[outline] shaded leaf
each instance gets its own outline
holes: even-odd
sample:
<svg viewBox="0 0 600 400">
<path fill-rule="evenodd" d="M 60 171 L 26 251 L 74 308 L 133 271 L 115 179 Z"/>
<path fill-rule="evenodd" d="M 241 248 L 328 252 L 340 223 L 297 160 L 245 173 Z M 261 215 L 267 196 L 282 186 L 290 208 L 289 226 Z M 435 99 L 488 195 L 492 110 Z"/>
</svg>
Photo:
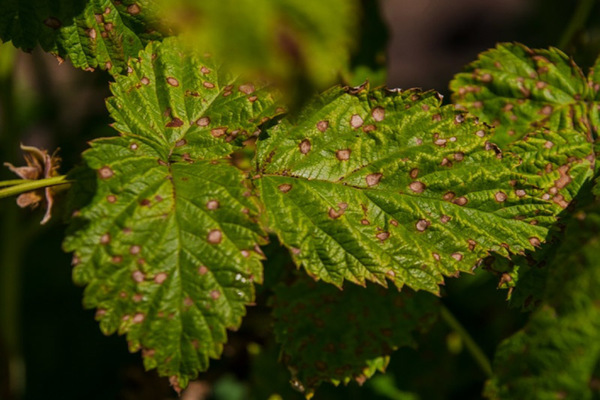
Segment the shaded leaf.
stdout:
<svg viewBox="0 0 600 400">
<path fill-rule="evenodd" d="M 274 104 L 263 88 L 255 87 L 252 94 L 246 93 L 248 85 L 222 74 L 212 60 L 186 55 L 175 40 L 167 39 L 164 44 L 151 44 L 132 65 L 132 72 L 127 76 L 118 76 L 111 87 L 114 96 L 107 101 L 117 129 L 122 136 L 95 140 L 84 156 L 87 166 L 96 172 L 96 190 L 91 202 L 79 210 L 64 248 L 74 252 L 74 282 L 85 286 L 84 303 L 86 308 L 97 308 L 97 318 L 104 333 L 126 333 L 131 351 L 142 349 L 145 366 L 168 376 L 176 389 L 185 386 L 189 378 L 208 367 L 209 357 L 219 358 L 226 335 L 226 328 L 235 329 L 239 326 L 247 304 L 254 301 L 253 281 L 262 281 L 261 253 L 257 245 L 264 242 L 264 234 L 256 222 L 258 207 L 243 173 L 231 165 L 225 157 L 235 148 L 237 140 L 258 129 L 259 122 L 274 115 Z M 90 185 L 84 178 L 78 185 Z M 77 186 L 72 192 L 76 197 L 79 192 Z M 224 133 L 215 136 L 214 128 Z"/>
<path fill-rule="evenodd" d="M 165 14 L 172 16 L 173 25 L 179 25 L 192 44 L 203 51 L 210 50 L 241 72 L 246 73 L 253 70 L 274 78 L 290 82 L 299 79 L 319 87 L 325 87 L 335 81 L 348 62 L 358 19 L 358 2 L 354 0 L 331 0 L 324 2 L 316 0 L 240 0 L 230 3 L 214 0 L 181 0 L 174 2 L 164 2 Z"/>
<path fill-rule="evenodd" d="M 118 72 L 125 67 L 128 58 L 136 56 L 150 40 L 159 40 L 163 37 L 159 24 L 155 0 L 62 0 L 58 1 L 26 0 L 0 0 L 0 39 L 4 41 L 12 41 L 15 46 L 30 52 L 38 44 L 45 50 L 72 61 L 75 66 L 84 69 L 96 68 L 111 69 Z"/>
<path fill-rule="evenodd" d="M 556 48 L 534 50 L 517 43 L 503 43 L 492 49 L 480 54 L 478 60 L 467 66 L 464 72 L 457 74 L 449 86 L 453 92 L 453 101 L 489 124 L 496 126 L 494 140 L 498 145 L 502 146 L 519 139 L 531 132 L 543 127 L 554 130 L 565 129 L 576 129 L 591 136 L 592 132 L 588 119 L 588 101 L 593 100 L 593 93 L 581 69 L 567 56 Z"/>
<path fill-rule="evenodd" d="M 499 346 L 494 361 L 494 376 L 488 383 L 485 392 L 488 398 L 497 399 L 595 399 L 600 393 L 596 368 L 600 360 L 600 296 L 597 288 L 600 283 L 600 264 L 597 257 L 600 252 L 600 209 L 597 203 L 585 210 L 585 218 L 573 219 L 566 229 L 564 239 L 554 257 L 545 268 L 549 269 L 548 279 L 540 306 L 531 316 L 526 326 Z"/>
<path fill-rule="evenodd" d="M 414 346 L 414 333 L 426 331 L 437 316 L 437 299 L 428 293 L 400 292 L 371 285 L 364 288 L 348 284 L 342 292 L 330 285 L 312 282 L 307 277 L 290 285 L 279 284 L 271 301 L 275 323 L 274 327 L 276 338 L 282 347 L 282 358 L 292 375 L 292 383 L 298 389 L 310 395 L 321 382 L 348 383 L 353 379 L 361 384 L 376 372 L 385 370 L 392 352 L 402 346 Z"/>
<path fill-rule="evenodd" d="M 258 142 L 258 168 L 262 175 L 257 181 L 266 210 L 266 224 L 291 251 L 296 263 L 303 266 L 310 275 L 341 286 L 344 279 L 363 285 L 367 279 L 385 285 L 387 278 L 400 287 L 404 285 L 437 293 L 442 277 L 473 269 L 480 260 L 491 252 L 506 255 L 533 248 L 543 242 L 555 217 L 568 203 L 584 181 L 591 176 L 590 161 L 591 145 L 584 136 L 575 132 L 554 133 L 541 131 L 514 146 L 511 152 L 502 152 L 487 139 L 488 128 L 448 106 L 443 106 L 434 92 L 369 90 L 365 88 L 346 90 L 335 88 L 321 96 L 300 115 L 295 124 L 285 121 L 269 130 L 269 138 Z"/>
</svg>

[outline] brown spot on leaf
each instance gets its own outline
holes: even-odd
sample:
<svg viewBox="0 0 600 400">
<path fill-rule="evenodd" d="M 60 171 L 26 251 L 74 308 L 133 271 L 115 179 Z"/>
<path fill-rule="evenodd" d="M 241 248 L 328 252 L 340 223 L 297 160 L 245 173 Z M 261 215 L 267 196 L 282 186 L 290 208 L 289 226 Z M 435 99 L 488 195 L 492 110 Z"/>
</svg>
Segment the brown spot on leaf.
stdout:
<svg viewBox="0 0 600 400">
<path fill-rule="evenodd" d="M 212 89 L 216 87 L 215 86 L 213 83 L 206 81 L 204 83 L 203 81 L 203 86 L 208 89 Z"/>
<path fill-rule="evenodd" d="M 255 90 L 255 87 L 251 84 L 247 83 L 249 84 L 244 84 L 239 86 L 239 91 L 243 93 L 248 95 L 252 94 Z"/>
<path fill-rule="evenodd" d="M 321 132 L 325 132 L 328 128 L 329 126 L 329 122 L 324 120 L 323 121 L 319 121 L 316 125 L 317 129 Z"/>
<path fill-rule="evenodd" d="M 375 121 L 380 122 L 384 120 L 385 116 L 385 109 L 381 107 L 376 107 L 372 112 L 372 116 Z"/>
<path fill-rule="evenodd" d="M 451 217 L 446 215 L 442 215 L 441 219 L 440 217 L 441 222 L 445 224 L 451 220 Z"/>
<path fill-rule="evenodd" d="M 293 185 L 285 183 L 287 184 L 282 184 L 278 186 L 278 188 L 281 192 L 285 193 L 289 192 L 292 188 L 292 186 Z"/>
<path fill-rule="evenodd" d="M 349 160 L 351 152 L 351 150 L 349 149 L 344 149 L 342 150 L 338 150 L 336 151 L 336 155 L 337 159 L 341 161 L 345 161 Z"/>
<path fill-rule="evenodd" d="M 204 275 L 208 272 L 208 268 L 207 267 L 202 265 L 203 266 L 199 266 L 198 270 L 198 274 L 200 275 Z"/>
<path fill-rule="evenodd" d="M 208 233 L 207 237 L 207 241 L 212 244 L 217 244 L 221 243 L 222 239 L 222 232 L 218 229 L 213 229 Z"/>
<path fill-rule="evenodd" d="M 103 166 L 105 167 L 100 168 L 98 172 L 99 175 L 101 179 L 106 179 L 111 178 L 114 174 L 111 168 L 107 166 Z"/>
<path fill-rule="evenodd" d="M 535 247 L 541 247 L 541 242 L 539 238 L 535 237 L 530 237 L 529 240 L 530 244 Z"/>
<path fill-rule="evenodd" d="M 300 142 L 299 147 L 300 152 L 303 154 L 307 154 L 311 149 L 311 144 L 309 140 L 308 139 L 304 139 L 304 140 Z"/>
<path fill-rule="evenodd" d="M 107 196 L 107 201 L 110 203 L 115 203 L 117 201 L 117 197 L 116 196 L 111 194 Z"/>
<path fill-rule="evenodd" d="M 211 130 L 211 134 L 212 136 L 217 138 L 222 136 L 226 134 L 227 130 L 227 128 L 225 127 L 220 127 Z"/>
<path fill-rule="evenodd" d="M 370 223 L 367 219 L 363 219 L 359 222 L 363 225 L 370 225 Z"/>
<path fill-rule="evenodd" d="M 179 140 L 175 143 L 175 147 L 181 147 L 187 144 L 187 141 L 185 139 L 181 139 Z"/>
<path fill-rule="evenodd" d="M 423 183 L 419 181 L 415 181 L 410 184 L 409 187 L 413 192 L 418 193 L 424 193 L 422 192 L 426 189 L 426 185 Z"/>
<path fill-rule="evenodd" d="M 216 200 L 209 200 L 206 206 L 208 210 L 214 210 L 218 209 L 220 205 L 218 201 Z"/>
<path fill-rule="evenodd" d="M 129 250 L 130 254 L 135 255 L 139 254 L 141 250 L 141 247 L 138 245 L 132 245 Z"/>
<path fill-rule="evenodd" d="M 455 193 L 451 191 L 449 191 L 443 195 L 443 200 L 447 201 L 451 201 L 455 197 Z"/>
<path fill-rule="evenodd" d="M 211 298 L 214 300 L 216 300 L 220 298 L 221 294 L 219 290 L 212 290 L 210 293 Z"/>
<path fill-rule="evenodd" d="M 353 114 L 355 115 L 352 115 L 350 120 L 350 124 L 353 128 L 357 128 L 363 125 L 363 119 L 357 114 Z"/>
<path fill-rule="evenodd" d="M 160 273 L 158 273 L 154 278 L 154 282 L 158 284 L 162 284 L 167 278 L 168 276 L 166 273 L 162 272 Z"/>
<path fill-rule="evenodd" d="M 140 13 L 141 11 L 140 7 L 136 4 L 135 3 L 130 5 L 127 8 L 127 12 L 132 15 L 136 15 Z"/>
<path fill-rule="evenodd" d="M 376 234 L 377 239 L 378 239 L 382 242 L 383 242 L 388 239 L 390 235 L 389 232 L 387 232 L 383 231 Z"/>
<path fill-rule="evenodd" d="M 564 165 L 558 168 L 558 170 L 560 177 L 555 181 L 555 185 L 558 189 L 562 189 L 572 181 L 571 177 L 568 173 L 570 166 L 568 165 Z"/>
<path fill-rule="evenodd" d="M 142 313 L 136 313 L 133 318 L 132 321 L 134 323 L 141 323 L 144 321 L 145 317 L 146 316 Z"/>
<path fill-rule="evenodd" d="M 202 117 L 197 120 L 196 124 L 201 127 L 205 127 L 209 125 L 210 123 L 210 118 L 208 117 Z"/>
<path fill-rule="evenodd" d="M 166 80 L 168 84 L 174 87 L 178 87 L 179 85 L 179 83 L 177 79 L 173 77 L 167 77 Z"/>
<path fill-rule="evenodd" d="M 494 197 L 497 202 L 503 202 L 507 200 L 507 196 L 504 192 L 500 191 L 496 193 L 495 193 Z"/>
<path fill-rule="evenodd" d="M 101 236 L 100 241 L 101 244 L 105 245 L 109 243 L 110 243 L 111 237 L 109 233 L 105 233 L 105 234 Z"/>
<path fill-rule="evenodd" d="M 54 17 L 50 17 L 46 19 L 45 18 L 44 23 L 45 25 L 52 29 L 59 29 L 62 25 L 61 21 L 58 19 Z"/>
<path fill-rule="evenodd" d="M 423 232 L 429 227 L 431 223 L 428 221 L 424 219 L 418 220 L 415 226 L 418 231 Z"/>
<path fill-rule="evenodd" d="M 174 117 L 171 121 L 166 124 L 166 127 L 171 128 L 175 128 L 183 126 L 183 124 L 184 124 L 182 120 L 176 117 Z"/>
<path fill-rule="evenodd" d="M 341 210 L 337 211 L 333 208 L 330 208 L 328 212 L 329 217 L 333 219 L 336 219 L 340 217 L 340 216 L 344 214 L 344 209 L 339 209 Z"/>
<path fill-rule="evenodd" d="M 132 273 L 132 277 L 135 282 L 139 283 L 143 282 L 145 278 L 145 275 L 142 271 L 138 270 L 137 270 Z"/>
<path fill-rule="evenodd" d="M 455 260 L 460 261 L 463 259 L 463 255 L 460 253 L 456 252 L 451 255 Z"/>
<path fill-rule="evenodd" d="M 546 105 L 540 110 L 540 114 L 548 116 L 552 114 L 553 110 L 552 106 L 548 105 Z"/>
<path fill-rule="evenodd" d="M 369 187 L 375 186 L 375 185 L 379 184 L 380 181 L 383 175 L 381 174 L 383 173 L 374 173 L 366 176 L 366 182 Z"/>
<path fill-rule="evenodd" d="M 453 203 L 457 205 L 462 206 L 466 205 L 468 203 L 468 199 L 464 198 L 466 197 L 461 196 L 453 201 Z"/>
</svg>

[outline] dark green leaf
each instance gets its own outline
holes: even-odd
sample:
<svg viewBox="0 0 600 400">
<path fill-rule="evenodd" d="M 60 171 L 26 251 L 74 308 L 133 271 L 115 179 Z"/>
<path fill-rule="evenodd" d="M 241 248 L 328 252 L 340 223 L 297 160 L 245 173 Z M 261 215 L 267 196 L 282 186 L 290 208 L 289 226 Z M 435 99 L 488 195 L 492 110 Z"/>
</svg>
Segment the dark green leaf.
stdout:
<svg viewBox="0 0 600 400">
<path fill-rule="evenodd" d="M 292 382 L 297 388 L 310 394 L 321 382 L 344 383 L 355 380 L 361 384 L 376 372 L 385 370 L 391 353 L 401 346 L 414 346 L 413 335 L 418 331 L 427 330 L 436 317 L 437 298 L 427 293 L 400 292 L 371 285 L 364 288 L 349 284 L 341 291 L 330 285 L 316 283 L 305 278 L 291 285 L 281 285 L 275 288 L 275 294 L 272 300 L 276 339 L 281 344 L 283 360 L 292 374 Z"/>
<path fill-rule="evenodd" d="M 304 266 L 309 274 L 340 286 L 345 279 L 361 284 L 369 280 L 385 285 L 387 278 L 400 287 L 404 285 L 437 293 L 444 276 L 473 269 L 490 251 L 505 255 L 533 248 L 543 242 L 556 216 L 591 175 L 590 163 L 591 145 L 584 136 L 575 132 L 539 132 L 503 153 L 488 140 L 488 128 L 448 106 L 442 107 L 436 93 L 415 91 L 397 92 L 364 89 L 343 90 L 336 88 L 326 93 L 307 108 L 295 124 L 284 121 L 268 131 L 269 138 L 258 143 L 258 168 L 261 174 L 258 184 L 266 210 L 266 223 L 291 250 L 296 263 Z"/>
<path fill-rule="evenodd" d="M 156 0 L 125 0 L 121 1 L 103 0 L 59 0 L 55 1 L 37 0 L 0 0 L 0 39 L 4 41 L 12 41 L 15 46 L 30 52 L 38 43 L 45 50 L 72 61 L 75 66 L 83 69 L 104 68 L 118 72 L 125 67 L 128 58 L 136 56 L 148 41 L 161 39 L 163 34 L 159 32 L 158 14 L 156 8 Z"/>
<path fill-rule="evenodd" d="M 564 239 L 555 255 L 544 268 L 549 270 L 541 305 L 532 315 L 525 328 L 503 342 L 498 348 L 494 362 L 494 376 L 485 389 L 487 397 L 494 399 L 591 399 L 599 396 L 598 377 L 593 374 L 600 360 L 600 296 L 598 290 L 600 283 L 600 208 L 597 203 L 591 207 L 587 208 L 581 218 L 574 218 L 566 229 Z"/>
<path fill-rule="evenodd" d="M 114 96 L 107 101 L 120 137 L 95 140 L 84 156 L 87 166 L 96 172 L 96 190 L 91 202 L 79 210 L 71 233 L 66 240 L 65 249 L 74 252 L 74 281 L 85 286 L 84 303 L 86 308 L 98 307 L 97 317 L 104 333 L 126 333 L 131 351 L 142 349 L 146 368 L 157 368 L 160 374 L 170 376 L 175 388 L 184 387 L 189 379 L 208 367 L 209 357 L 218 358 L 226 338 L 226 328 L 234 329 L 239 327 L 246 305 L 254 300 L 253 281 L 262 281 L 261 252 L 257 245 L 264 242 L 263 233 L 256 222 L 258 207 L 243 173 L 231 165 L 225 157 L 233 150 L 238 139 L 256 131 L 260 122 L 275 114 L 273 103 L 265 90 L 223 75 L 214 61 L 185 54 L 175 40 L 168 39 L 162 44 L 150 45 L 133 64 L 129 76 L 117 76 L 112 88 Z M 74 195 L 79 193 L 76 185 Z"/>
</svg>

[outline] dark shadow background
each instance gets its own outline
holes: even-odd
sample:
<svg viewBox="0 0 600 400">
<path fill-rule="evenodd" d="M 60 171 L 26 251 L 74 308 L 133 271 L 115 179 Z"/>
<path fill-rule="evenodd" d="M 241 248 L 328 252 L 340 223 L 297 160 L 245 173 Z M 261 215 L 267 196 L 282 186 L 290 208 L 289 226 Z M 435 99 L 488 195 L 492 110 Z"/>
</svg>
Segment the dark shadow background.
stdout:
<svg viewBox="0 0 600 400">
<path fill-rule="evenodd" d="M 129 354 L 125 340 L 118 336 L 103 337 L 94 319 L 94 312 L 81 308 L 82 290 L 71 283 L 70 256 L 60 251 L 65 228 L 57 214 L 48 226 L 39 227 L 43 212 L 17 209 L 13 199 L 0 199 L 0 330 L 4 340 L 0 347 L 0 400 L 28 399 L 176 399 L 165 379 L 158 378 L 154 372 L 144 372 L 139 354 Z M 478 53 L 503 41 L 520 41 L 531 47 L 547 47 L 558 43 L 577 2 L 560 0 L 510 0 L 494 1 L 460 0 L 382 0 L 383 15 L 391 34 L 388 50 L 388 87 L 436 89 L 446 95 L 449 81 L 467 63 L 475 59 Z M 80 154 L 92 138 L 113 135 L 104 101 L 108 95 L 108 75 L 100 71 L 92 73 L 77 70 L 67 63 L 61 65 L 50 55 L 35 50 L 32 54 L 14 53 L 15 66 L 12 72 L 0 74 L 0 160 L 21 164 L 19 142 L 50 149 L 61 148 L 64 173 L 80 162 Z M 479 399 L 485 378 L 467 353 L 452 345 L 454 339 L 445 325 L 440 323 L 420 341 L 420 350 L 404 349 L 394 355 L 387 375 L 399 392 L 382 396 L 374 383 L 340 389 L 324 386 L 315 399 L 416 399 L 400 391 L 420 393 L 422 399 Z M 183 399 L 264 399 L 276 389 L 283 399 L 304 398 L 288 388 L 286 370 L 276 363 L 277 353 L 268 330 L 268 310 L 261 306 L 250 309 L 241 331 L 232 334 L 222 360 L 214 362 L 210 372 L 202 375 Z M 491 358 L 497 343 L 520 327 L 525 319 L 521 313 L 507 309 L 503 293 L 496 290 L 496 279 L 484 273 L 448 282 L 446 303 Z M 567 50 L 586 71 L 600 50 L 600 7 L 596 4 L 585 31 L 578 33 Z M 267 250 L 270 260 L 266 265 L 266 274 L 275 279 L 293 268 L 280 246 L 273 244 Z M 8 46 L 0 46 L 0 60 L 11 57 Z M 6 169 L 1 168 L 0 179 L 13 179 Z M 260 356 L 256 355 L 254 343 L 261 348 Z"/>
</svg>

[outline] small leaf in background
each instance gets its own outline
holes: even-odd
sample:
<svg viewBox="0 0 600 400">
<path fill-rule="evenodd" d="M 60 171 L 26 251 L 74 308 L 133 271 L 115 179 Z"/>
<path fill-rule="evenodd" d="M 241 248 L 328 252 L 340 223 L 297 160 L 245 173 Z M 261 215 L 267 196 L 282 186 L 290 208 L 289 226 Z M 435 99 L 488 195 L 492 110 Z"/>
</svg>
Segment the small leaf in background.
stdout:
<svg viewBox="0 0 600 400">
<path fill-rule="evenodd" d="M 467 109 L 483 121 L 496 127 L 493 141 L 502 147 L 523 137 L 533 131 L 545 127 L 555 131 L 562 129 L 575 129 L 592 136 L 592 132 L 598 132 L 598 119 L 587 115 L 597 107 L 599 103 L 589 103 L 594 99 L 593 80 L 599 81 L 591 76 L 592 81 L 588 82 L 580 68 L 567 56 L 556 48 L 534 50 L 517 43 L 503 43 L 492 49 L 482 53 L 477 60 L 466 67 L 465 71 L 456 75 L 450 86 L 453 93 L 452 99 L 459 107 Z M 590 118 L 594 123 L 594 127 L 590 127 Z"/>
<path fill-rule="evenodd" d="M 157 4 L 156 0 L 125 0 L 121 1 L 101 0 L 47 1 L 31 0 L 0 0 L 0 40 L 11 41 L 15 46 L 31 52 L 38 43 L 43 49 L 60 57 L 70 59 L 75 67 L 86 69 L 100 68 L 118 72 L 124 68 L 128 58 L 136 56 L 150 40 L 159 40 L 164 36 L 158 19 Z"/>
<path fill-rule="evenodd" d="M 192 44 L 203 51 L 213 52 L 222 60 L 226 60 L 234 70 L 245 74 L 254 73 L 282 82 L 286 85 L 302 83 L 322 88 L 336 82 L 339 74 L 348 64 L 360 13 L 357 0 L 330 0 L 325 2 L 317 0 L 237 0 L 233 2 L 225 2 L 218 0 L 179 0 L 163 3 L 165 16 L 171 17 L 171 24 L 179 28 Z"/>
<path fill-rule="evenodd" d="M 200 371 L 207 369 L 209 358 L 218 358 L 227 339 L 226 329 L 238 329 L 247 304 L 254 301 L 254 282 L 262 282 L 262 257 L 258 244 L 265 242 L 264 234 L 256 222 L 258 207 L 244 174 L 233 166 L 227 156 L 246 138 L 258 131 L 258 124 L 276 114 L 276 108 L 266 89 L 223 74 L 214 60 L 184 53 L 176 40 L 168 38 L 163 44 L 153 43 L 131 64 L 128 76 L 117 76 L 111 87 L 114 95 L 107 103 L 121 136 L 94 140 L 84 156 L 87 166 L 94 171 L 96 188 L 91 202 L 76 212 L 71 231 L 65 242 L 65 249 L 73 252 L 73 279 L 78 284 L 85 285 L 84 304 L 86 308 L 97 308 L 97 318 L 104 333 L 126 333 L 130 351 L 142 350 L 146 368 L 157 368 L 160 375 L 170 376 L 172 385 L 178 390 Z M 89 181 L 84 178 L 78 185 L 88 185 L 80 193 L 90 193 Z M 79 192 L 77 185 L 72 192 L 76 198 Z"/>
<path fill-rule="evenodd" d="M 370 285 L 365 288 L 347 284 L 342 292 L 333 286 L 311 281 L 306 277 L 290 285 L 282 284 L 276 287 L 271 303 L 275 320 L 274 325 L 276 340 L 282 345 L 282 359 L 292 374 L 292 385 L 309 396 L 320 383 L 325 382 L 348 384 L 352 379 L 362 384 L 376 372 L 385 370 L 391 353 L 401 346 L 414 346 L 413 334 L 426 331 L 437 316 L 437 299 L 428 293 L 400 292 Z"/>
<path fill-rule="evenodd" d="M 490 133 L 486 127 L 450 106 L 443 106 L 435 92 L 370 90 L 364 87 L 357 89 L 332 89 L 315 100 L 293 121 L 285 120 L 267 131 L 268 138 L 258 141 L 257 166 L 261 176 L 257 181 L 266 210 L 265 223 L 290 250 L 296 263 L 303 266 L 309 275 L 340 286 L 345 279 L 364 286 L 367 279 L 387 287 L 387 281 L 437 293 L 444 276 L 457 276 L 460 271 L 471 271 L 490 251 L 506 256 L 539 246 L 544 240 L 557 214 L 565 208 L 584 182 L 591 177 L 590 161 L 591 145 L 579 132 L 555 133 L 540 131 L 504 152 L 488 141 Z"/>
<path fill-rule="evenodd" d="M 523 329 L 499 344 L 494 361 L 494 377 L 487 383 L 485 394 L 489 399 L 596 399 L 600 394 L 600 377 L 598 367 L 600 360 L 600 310 L 598 306 L 600 299 L 598 288 L 600 284 L 600 265 L 598 257 L 600 253 L 600 209 L 597 202 L 583 210 L 583 218 L 573 218 L 565 230 L 564 239 L 555 255 L 544 268 L 549 270 L 543 300 Z"/>
</svg>

